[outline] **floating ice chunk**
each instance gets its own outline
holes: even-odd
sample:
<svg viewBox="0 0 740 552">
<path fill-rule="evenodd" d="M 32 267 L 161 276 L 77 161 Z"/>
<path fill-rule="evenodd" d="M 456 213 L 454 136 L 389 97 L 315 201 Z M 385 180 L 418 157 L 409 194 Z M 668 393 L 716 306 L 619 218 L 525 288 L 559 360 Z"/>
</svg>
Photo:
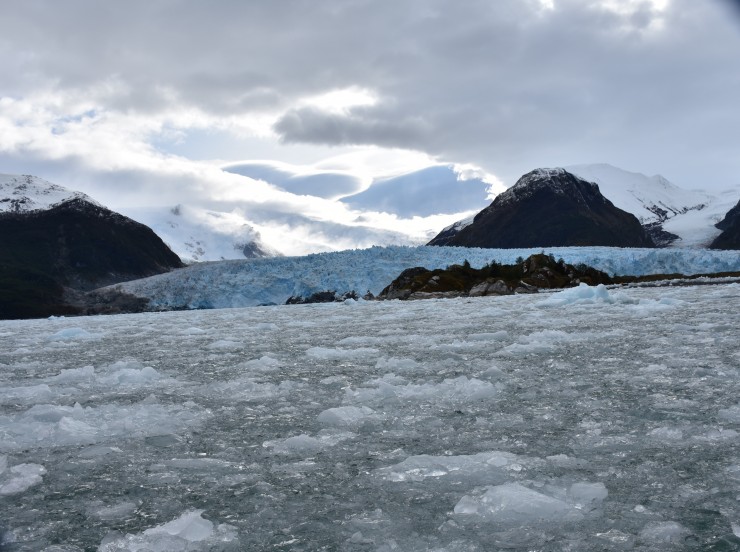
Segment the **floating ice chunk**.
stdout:
<svg viewBox="0 0 740 552">
<path fill-rule="evenodd" d="M 231 340 L 220 340 L 213 342 L 206 346 L 206 349 L 213 350 L 233 350 L 241 347 L 241 344 L 235 341 Z"/>
<path fill-rule="evenodd" d="M 204 329 L 196 327 L 190 327 L 185 329 L 180 332 L 180 335 L 193 336 L 198 335 L 202 335 L 208 333 Z"/>
<path fill-rule="evenodd" d="M 367 419 L 373 416 L 375 411 L 368 407 L 343 406 L 329 409 L 323 411 L 318 415 L 317 419 L 322 425 L 334 427 L 347 428 L 354 428 L 359 426 Z"/>
<path fill-rule="evenodd" d="M 66 369 L 62 369 L 58 375 L 50 377 L 49 380 L 57 383 L 74 383 L 82 381 L 88 381 L 94 378 L 95 374 L 95 370 L 93 366 L 85 366 L 80 368 Z"/>
<path fill-rule="evenodd" d="M 78 327 L 73 327 L 67 328 L 58 331 L 48 337 L 48 341 L 62 341 L 84 339 L 94 339 L 102 336 L 102 334 L 94 334 Z"/>
<path fill-rule="evenodd" d="M 19 464 L 7 469 L 7 457 L 1 455 L 0 460 L 0 496 L 10 495 L 22 493 L 31 487 L 40 484 L 43 480 L 42 476 L 46 473 L 46 469 L 40 464 L 27 463 Z"/>
<path fill-rule="evenodd" d="M 384 371 L 406 371 L 417 370 L 420 366 L 418 362 L 412 359 L 406 358 L 401 358 L 392 357 L 388 358 L 380 358 L 376 363 L 375 368 Z"/>
<path fill-rule="evenodd" d="M 740 404 L 724 409 L 720 409 L 718 413 L 719 418 L 731 422 L 736 423 L 740 423 Z"/>
<path fill-rule="evenodd" d="M 464 495 L 454 507 L 454 513 L 464 520 L 467 516 L 505 524 L 533 525 L 539 522 L 558 522 L 581 520 L 584 515 L 566 501 L 536 491 L 517 483 L 508 483 L 503 485 L 489 486 L 482 495 Z"/>
<path fill-rule="evenodd" d="M 374 348 L 341 349 L 320 347 L 312 347 L 306 351 L 307 356 L 322 360 L 361 360 L 376 356 L 380 353 Z"/>
<path fill-rule="evenodd" d="M 97 518 L 103 520 L 118 520 L 127 518 L 135 512 L 138 507 L 136 503 L 128 501 L 121 502 L 107 506 L 99 500 L 87 506 L 87 516 Z"/>
<path fill-rule="evenodd" d="M 652 430 L 647 433 L 648 436 L 661 440 L 666 441 L 679 441 L 683 439 L 683 431 L 678 428 L 671 428 L 666 426 L 662 426 Z"/>
<path fill-rule="evenodd" d="M 38 384 L 38 385 L 19 387 L 0 387 L 0 404 L 23 403 L 30 403 L 44 401 L 48 401 L 52 396 L 52 389 L 46 384 Z"/>
<path fill-rule="evenodd" d="M 0 451 L 55 447 L 73 445 L 92 444 L 113 439 L 147 436 L 173 432 L 198 422 L 206 415 L 193 403 L 185 403 L 181 406 L 174 405 L 147 404 L 143 402 L 130 405 L 105 404 L 98 406 L 84 408 L 77 403 L 72 407 L 45 404 L 36 405 L 25 411 L 4 416 L 0 429 Z"/>
<path fill-rule="evenodd" d="M 572 468 L 583 467 L 587 464 L 585 461 L 580 459 L 568 456 L 564 454 L 560 454 L 556 455 L 548 456 L 547 455 L 546 460 L 556 466 L 566 468 Z"/>
<path fill-rule="evenodd" d="M 336 445 L 345 440 L 353 438 L 357 435 L 350 432 L 325 432 L 321 431 L 317 437 L 313 437 L 306 434 L 299 435 L 280 440 L 270 441 L 263 443 L 264 447 L 272 448 L 275 453 L 282 454 L 310 455 L 319 451 Z"/>
<path fill-rule="evenodd" d="M 206 471 L 220 469 L 229 469 L 235 467 L 235 463 L 220 459 L 204 457 L 205 458 L 191 458 L 173 459 L 166 462 L 167 466 L 179 469 L 197 470 Z"/>
<path fill-rule="evenodd" d="M 374 544 L 375 541 L 369 538 L 365 538 L 361 531 L 354 532 L 348 540 L 349 543 L 363 545 L 369 545 Z"/>
<path fill-rule="evenodd" d="M 146 366 L 140 369 L 134 368 L 123 368 L 114 372 L 108 376 L 100 378 L 100 382 L 107 385 L 127 385 L 132 386 L 148 384 L 161 378 L 161 375 L 152 367 Z"/>
<path fill-rule="evenodd" d="M 501 331 L 472 334 L 466 336 L 467 341 L 481 342 L 500 341 L 507 339 L 509 335 L 508 331 L 502 330 Z"/>
<path fill-rule="evenodd" d="M 377 473 L 384 479 L 395 482 L 416 481 L 421 481 L 427 478 L 451 477 L 467 483 L 480 484 L 484 480 L 488 483 L 503 482 L 508 478 L 511 472 L 520 472 L 529 461 L 512 453 L 494 451 L 470 455 L 446 456 L 419 455 L 411 456 L 396 465 L 378 469 Z"/>
<path fill-rule="evenodd" d="M 630 546 L 634 539 L 633 535 L 620 531 L 616 529 L 610 529 L 609 531 L 601 533 L 596 533 L 595 537 L 623 546 Z"/>
<path fill-rule="evenodd" d="M 319 381 L 322 385 L 326 385 L 341 384 L 345 382 L 345 378 L 342 376 L 329 376 L 325 378 L 323 378 Z"/>
<path fill-rule="evenodd" d="M 651 522 L 646 525 L 639 534 L 640 540 L 654 544 L 662 543 L 669 544 L 681 544 L 690 533 L 687 528 L 675 521 L 666 521 L 664 522 Z"/>
<path fill-rule="evenodd" d="M 509 345 L 505 347 L 498 352 L 498 356 L 522 356 L 530 354 L 539 354 L 548 353 L 565 343 L 584 340 L 585 336 L 582 334 L 573 334 L 559 330 L 542 330 L 526 335 L 520 337 L 517 342 Z"/>
<path fill-rule="evenodd" d="M 578 482 L 571 485 L 568 491 L 567 497 L 570 504 L 573 504 L 576 509 L 587 511 L 591 510 L 597 507 L 601 502 L 607 498 L 608 492 L 604 484 L 600 482 L 593 483 L 585 482 Z"/>
<path fill-rule="evenodd" d="M 589 286 L 584 283 L 580 283 L 578 287 L 566 289 L 562 291 L 554 293 L 536 305 L 540 307 L 557 307 L 576 304 L 609 304 L 615 302 L 603 284 L 595 286 Z"/>
<path fill-rule="evenodd" d="M 210 550 L 228 543 L 236 544 L 237 538 L 236 528 L 226 524 L 221 524 L 217 526 L 212 522 L 201 517 L 203 510 L 192 510 L 185 513 L 175 520 L 150 528 L 139 534 L 128 534 L 124 536 L 117 535 L 105 538 L 98 549 L 99 552 L 162 552 L 179 551 Z"/>
<path fill-rule="evenodd" d="M 270 356 L 265 355 L 257 359 L 250 360 L 239 366 L 249 371 L 268 372 L 277 370 L 281 365 L 280 361 Z"/>
<path fill-rule="evenodd" d="M 390 399 L 406 401 L 426 401 L 446 403 L 466 403 L 471 401 L 487 399 L 497 396 L 501 389 L 501 385 L 463 376 L 452 379 L 446 379 L 437 384 L 433 383 L 400 385 L 393 385 L 389 383 L 381 382 L 377 389 L 368 388 L 346 389 L 346 399 L 350 402 L 375 402 Z"/>
<path fill-rule="evenodd" d="M 224 396 L 224 395 L 243 400 L 259 400 L 277 396 L 285 392 L 289 392 L 296 386 L 289 382 L 283 382 L 279 386 L 272 383 L 262 383 L 254 378 L 240 378 L 238 379 L 213 383 L 208 385 L 205 389 L 219 396 Z"/>
<path fill-rule="evenodd" d="M 258 331 L 274 331 L 279 329 L 279 328 L 276 324 L 272 323 L 257 323 L 252 326 L 251 329 Z"/>
<path fill-rule="evenodd" d="M 79 457 L 82 458 L 97 458 L 109 455 L 110 454 L 118 454 L 122 452 L 122 449 L 112 446 L 91 446 L 80 452 Z"/>
<path fill-rule="evenodd" d="M 708 431 L 702 435 L 698 435 L 693 438 L 700 441 L 707 441 L 712 442 L 730 440 L 735 440 L 738 436 L 738 432 L 734 430 L 730 429 L 726 429 L 719 427 L 721 428 L 713 428 Z"/>
</svg>

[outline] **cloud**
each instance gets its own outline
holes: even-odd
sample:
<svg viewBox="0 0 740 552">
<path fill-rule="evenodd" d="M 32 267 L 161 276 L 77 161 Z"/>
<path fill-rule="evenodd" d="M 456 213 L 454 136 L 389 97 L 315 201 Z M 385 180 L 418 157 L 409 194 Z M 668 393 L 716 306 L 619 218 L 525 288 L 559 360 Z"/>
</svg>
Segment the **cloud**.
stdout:
<svg viewBox="0 0 740 552">
<path fill-rule="evenodd" d="M 373 174 L 384 172 L 382 152 L 406 150 L 435 163 L 471 164 L 509 184 L 534 167 L 602 161 L 651 174 L 660 172 L 682 186 L 737 185 L 740 114 L 740 23 L 727 13 L 738 3 L 727 0 L 503 0 L 374 2 L 369 0 L 252 2 L 224 0 L 217 5 L 181 0 L 113 2 L 29 0 L 6 6 L 0 44 L 0 159 L 23 172 L 50 170 L 40 176 L 97 189 L 117 201 L 116 186 L 125 201 L 156 201 L 196 190 L 199 200 L 208 201 L 237 183 L 212 176 L 213 164 L 192 149 L 216 135 L 226 154 L 208 154 L 224 162 L 252 159 L 248 145 L 268 145 L 283 162 L 320 164 L 323 157 L 350 162 L 354 151 L 372 151 L 377 156 Z"/>
<path fill-rule="evenodd" d="M 412 144 L 421 142 L 425 134 L 433 130 L 431 126 L 426 124 L 423 119 L 411 117 L 389 117 L 386 110 L 380 110 L 373 108 L 357 108 L 338 113 L 311 107 L 290 110 L 277 121 L 273 127 L 284 142 L 306 142 L 330 145 L 376 145 L 388 147 L 408 147 Z"/>
</svg>

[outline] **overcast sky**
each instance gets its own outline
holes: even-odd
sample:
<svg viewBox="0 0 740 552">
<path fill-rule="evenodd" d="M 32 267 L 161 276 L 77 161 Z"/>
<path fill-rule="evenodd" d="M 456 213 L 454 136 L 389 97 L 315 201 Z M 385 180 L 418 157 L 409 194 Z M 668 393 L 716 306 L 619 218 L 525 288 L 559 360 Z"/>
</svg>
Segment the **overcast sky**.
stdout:
<svg viewBox="0 0 740 552">
<path fill-rule="evenodd" d="M 221 177 L 219 165 L 257 159 L 343 170 L 363 175 L 383 175 L 438 162 L 470 165 L 508 186 L 531 168 L 601 162 L 648 174 L 660 173 L 684 188 L 740 188 L 740 11 L 731 0 L 265 0 L 202 2 L 191 0 L 131 0 L 124 2 L 87 0 L 1 2 L 3 26 L 0 43 L 0 172 L 34 174 L 90 193 L 113 206 L 142 202 L 234 197 L 235 177 Z"/>
</svg>

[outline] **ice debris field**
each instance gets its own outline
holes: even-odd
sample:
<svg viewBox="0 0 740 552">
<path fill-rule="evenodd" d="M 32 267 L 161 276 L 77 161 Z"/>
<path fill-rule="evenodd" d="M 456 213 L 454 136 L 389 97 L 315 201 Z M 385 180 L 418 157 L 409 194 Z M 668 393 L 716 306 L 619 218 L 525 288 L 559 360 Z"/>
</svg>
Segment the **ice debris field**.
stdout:
<svg viewBox="0 0 740 552">
<path fill-rule="evenodd" d="M 7 551 L 345 550 L 350 551 L 597 551 L 736 550 L 740 549 L 740 284 L 612 290 L 584 286 L 551 294 L 403 302 L 366 302 L 0 322 L 0 550 Z"/>
</svg>

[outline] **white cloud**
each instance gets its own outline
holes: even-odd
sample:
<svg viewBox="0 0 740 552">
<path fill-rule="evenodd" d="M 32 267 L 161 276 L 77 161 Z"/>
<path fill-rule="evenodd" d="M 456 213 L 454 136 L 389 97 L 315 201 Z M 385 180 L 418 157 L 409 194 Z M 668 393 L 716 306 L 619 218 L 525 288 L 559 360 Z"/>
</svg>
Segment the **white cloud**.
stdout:
<svg viewBox="0 0 740 552">
<path fill-rule="evenodd" d="M 205 3 L 132 1 L 124 3 L 30 0 L 6 6 L 0 47 L 0 159 L 6 171 L 33 173 L 86 192 L 117 209 L 143 203 L 165 205 L 187 201 L 225 210 L 230 203 L 247 212 L 303 213 L 310 219 L 350 226 L 371 225 L 420 237 L 431 220 L 414 221 L 349 210 L 331 200 L 303 198 L 219 170 L 221 164 L 271 156 L 305 175 L 325 171 L 345 172 L 367 185 L 373 177 L 392 176 L 440 163 L 456 164 L 460 178 L 481 177 L 497 191 L 531 168 L 603 161 L 650 174 L 661 173 L 684 187 L 738 185 L 740 127 L 740 26 L 721 1 L 683 0 L 513 0 L 464 2 L 413 0 L 397 3 L 286 0 L 280 4 L 226 0 L 216 8 Z M 287 237 L 294 227 L 278 222 Z"/>
</svg>

